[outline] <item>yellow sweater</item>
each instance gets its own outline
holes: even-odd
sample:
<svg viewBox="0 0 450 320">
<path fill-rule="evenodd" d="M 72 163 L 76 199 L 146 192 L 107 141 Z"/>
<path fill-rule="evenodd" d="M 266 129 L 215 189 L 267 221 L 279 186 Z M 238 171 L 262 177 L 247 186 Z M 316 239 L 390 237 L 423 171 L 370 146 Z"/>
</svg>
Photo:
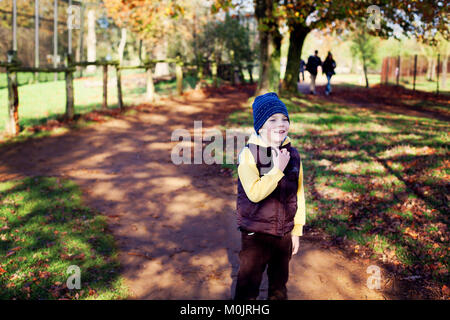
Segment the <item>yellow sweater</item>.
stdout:
<svg viewBox="0 0 450 320">
<path fill-rule="evenodd" d="M 283 178 L 284 174 L 279 168 L 274 166 L 270 171 L 261 177 L 259 175 L 255 160 L 249 148 L 244 147 L 239 155 L 238 174 L 240 180 L 248 198 L 253 202 L 258 202 L 262 200 L 272 193 L 276 188 L 279 181 Z M 303 235 L 303 227 L 305 224 L 305 202 L 303 182 L 303 172 L 302 163 L 300 160 L 300 167 L 297 196 L 297 204 L 298 206 L 296 214 L 294 218 L 294 227 L 291 233 L 292 235 L 301 236 Z M 253 133 L 248 142 L 265 147 L 268 147 L 261 137 Z M 287 136 L 282 145 L 285 145 L 291 141 Z"/>
</svg>

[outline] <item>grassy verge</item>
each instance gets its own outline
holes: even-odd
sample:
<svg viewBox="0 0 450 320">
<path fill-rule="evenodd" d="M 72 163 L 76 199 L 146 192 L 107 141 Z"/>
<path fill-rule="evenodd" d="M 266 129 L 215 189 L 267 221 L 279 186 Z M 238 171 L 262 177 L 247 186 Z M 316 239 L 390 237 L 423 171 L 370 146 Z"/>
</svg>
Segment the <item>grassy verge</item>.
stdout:
<svg viewBox="0 0 450 320">
<path fill-rule="evenodd" d="M 22 129 L 36 125 L 42 124 L 49 120 L 57 118 L 65 113 L 66 103 L 65 81 L 63 79 L 55 82 L 49 82 L 26 84 L 19 86 L 19 124 Z M 82 114 L 102 109 L 103 94 L 102 79 L 96 75 L 95 77 L 76 79 L 74 81 L 74 102 L 75 114 Z M 125 70 L 122 82 L 124 104 L 128 105 L 145 102 L 146 85 L 145 84 L 145 75 L 141 72 L 131 73 L 130 70 Z M 8 88 L 0 88 L 0 134 L 6 130 L 6 124 L 8 117 Z M 164 95 L 176 92 L 176 82 L 174 78 L 173 80 L 161 81 L 155 84 L 155 93 Z M 116 84 L 112 78 L 116 75 L 113 73 L 110 77 L 108 87 L 108 108 L 112 109 L 117 107 L 118 102 Z M 183 80 L 183 85 L 185 90 L 195 87 L 197 79 L 191 76 L 186 76 Z M 209 84 L 213 83 L 211 79 L 204 79 Z"/>
<path fill-rule="evenodd" d="M 135 108 L 128 108 L 121 113 L 117 106 L 114 106 L 105 111 L 94 111 L 84 114 L 76 114 L 74 120 L 69 122 L 60 119 L 61 117 L 56 116 L 49 118 L 36 119 L 33 123 L 33 127 L 26 127 L 16 136 L 2 136 L 0 133 L 0 148 L 6 145 L 24 141 L 28 139 L 37 139 L 53 135 L 63 134 L 74 129 L 79 129 L 93 125 L 96 125 L 100 123 L 116 117 L 119 115 L 124 116 L 132 115 L 138 112 Z"/>
<path fill-rule="evenodd" d="M 72 181 L 51 177 L 32 177 L 17 181 L 0 182 L 0 299 L 125 299 L 128 294 L 119 273 L 119 266 L 116 249 L 112 235 L 108 233 L 105 218 L 82 204 L 80 189 Z M 69 278 L 74 272 L 66 272 L 71 265 L 80 267 L 81 285 L 80 289 L 69 289 L 66 282 L 74 283 Z"/>
<path fill-rule="evenodd" d="M 433 281 L 441 285 L 449 282 L 450 250 L 448 199 L 450 168 L 448 145 L 450 141 L 448 134 L 450 125 L 443 121 L 368 110 L 358 111 L 350 107 L 325 101 L 315 102 L 296 97 L 285 99 L 290 114 L 291 124 L 289 136 L 301 154 L 304 170 L 308 228 L 320 229 L 332 237 L 334 244 L 342 245 L 363 259 L 375 259 L 389 266 L 404 277 Z M 238 127 L 246 131 L 253 126 L 250 100 L 247 109 L 233 113 L 229 118 L 227 126 Z M 236 166 L 226 166 L 235 170 L 233 174 L 236 178 Z"/>
</svg>

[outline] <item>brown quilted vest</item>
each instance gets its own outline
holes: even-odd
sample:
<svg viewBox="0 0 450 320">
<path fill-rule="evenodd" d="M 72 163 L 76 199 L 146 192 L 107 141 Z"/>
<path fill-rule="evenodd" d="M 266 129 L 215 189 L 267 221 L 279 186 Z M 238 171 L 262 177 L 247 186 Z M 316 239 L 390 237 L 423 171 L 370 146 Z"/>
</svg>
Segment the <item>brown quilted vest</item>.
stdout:
<svg viewBox="0 0 450 320">
<path fill-rule="evenodd" d="M 238 176 L 237 207 L 237 219 L 238 229 L 243 229 L 248 231 L 265 233 L 277 236 L 283 236 L 292 230 L 294 226 L 294 219 L 297 209 L 297 198 L 298 184 L 300 165 L 300 155 L 290 142 L 280 148 L 287 148 L 290 153 L 290 160 L 284 171 L 284 175 L 273 192 L 264 199 L 256 203 L 249 200 Z M 251 151 L 256 163 L 260 176 L 261 177 L 273 168 L 273 161 L 271 161 L 273 147 L 265 147 L 251 143 L 246 145 Z"/>
</svg>

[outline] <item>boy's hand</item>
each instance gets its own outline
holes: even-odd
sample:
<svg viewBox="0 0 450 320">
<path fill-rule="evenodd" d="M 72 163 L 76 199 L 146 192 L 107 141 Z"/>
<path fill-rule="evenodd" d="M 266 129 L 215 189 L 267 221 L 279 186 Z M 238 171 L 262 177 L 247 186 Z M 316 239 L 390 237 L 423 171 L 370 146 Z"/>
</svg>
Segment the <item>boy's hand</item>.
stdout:
<svg viewBox="0 0 450 320">
<path fill-rule="evenodd" d="M 281 149 L 275 149 L 275 151 L 273 154 L 274 167 L 275 166 L 277 166 L 283 172 L 288 163 L 290 159 L 290 155 L 289 151 L 285 148 Z"/>
<path fill-rule="evenodd" d="M 294 255 L 298 252 L 299 246 L 299 236 L 292 235 L 292 255 Z"/>
</svg>

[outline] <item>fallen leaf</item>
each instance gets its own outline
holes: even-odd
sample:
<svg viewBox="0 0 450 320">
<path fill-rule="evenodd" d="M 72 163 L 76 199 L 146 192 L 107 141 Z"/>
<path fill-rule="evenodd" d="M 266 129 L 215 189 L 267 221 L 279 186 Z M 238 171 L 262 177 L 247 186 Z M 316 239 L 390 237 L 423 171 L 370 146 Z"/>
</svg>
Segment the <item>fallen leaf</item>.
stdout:
<svg viewBox="0 0 450 320">
<path fill-rule="evenodd" d="M 146 253 L 129 252 L 128 252 L 128 255 L 131 255 L 143 257 L 147 259 L 153 259 L 153 258 L 150 254 Z"/>
<path fill-rule="evenodd" d="M 443 285 L 442 290 L 443 294 L 446 295 L 450 295 L 450 288 L 445 285 Z"/>
<path fill-rule="evenodd" d="M 6 257 L 8 257 L 14 254 L 16 252 L 14 251 L 9 251 L 6 255 Z"/>
</svg>

